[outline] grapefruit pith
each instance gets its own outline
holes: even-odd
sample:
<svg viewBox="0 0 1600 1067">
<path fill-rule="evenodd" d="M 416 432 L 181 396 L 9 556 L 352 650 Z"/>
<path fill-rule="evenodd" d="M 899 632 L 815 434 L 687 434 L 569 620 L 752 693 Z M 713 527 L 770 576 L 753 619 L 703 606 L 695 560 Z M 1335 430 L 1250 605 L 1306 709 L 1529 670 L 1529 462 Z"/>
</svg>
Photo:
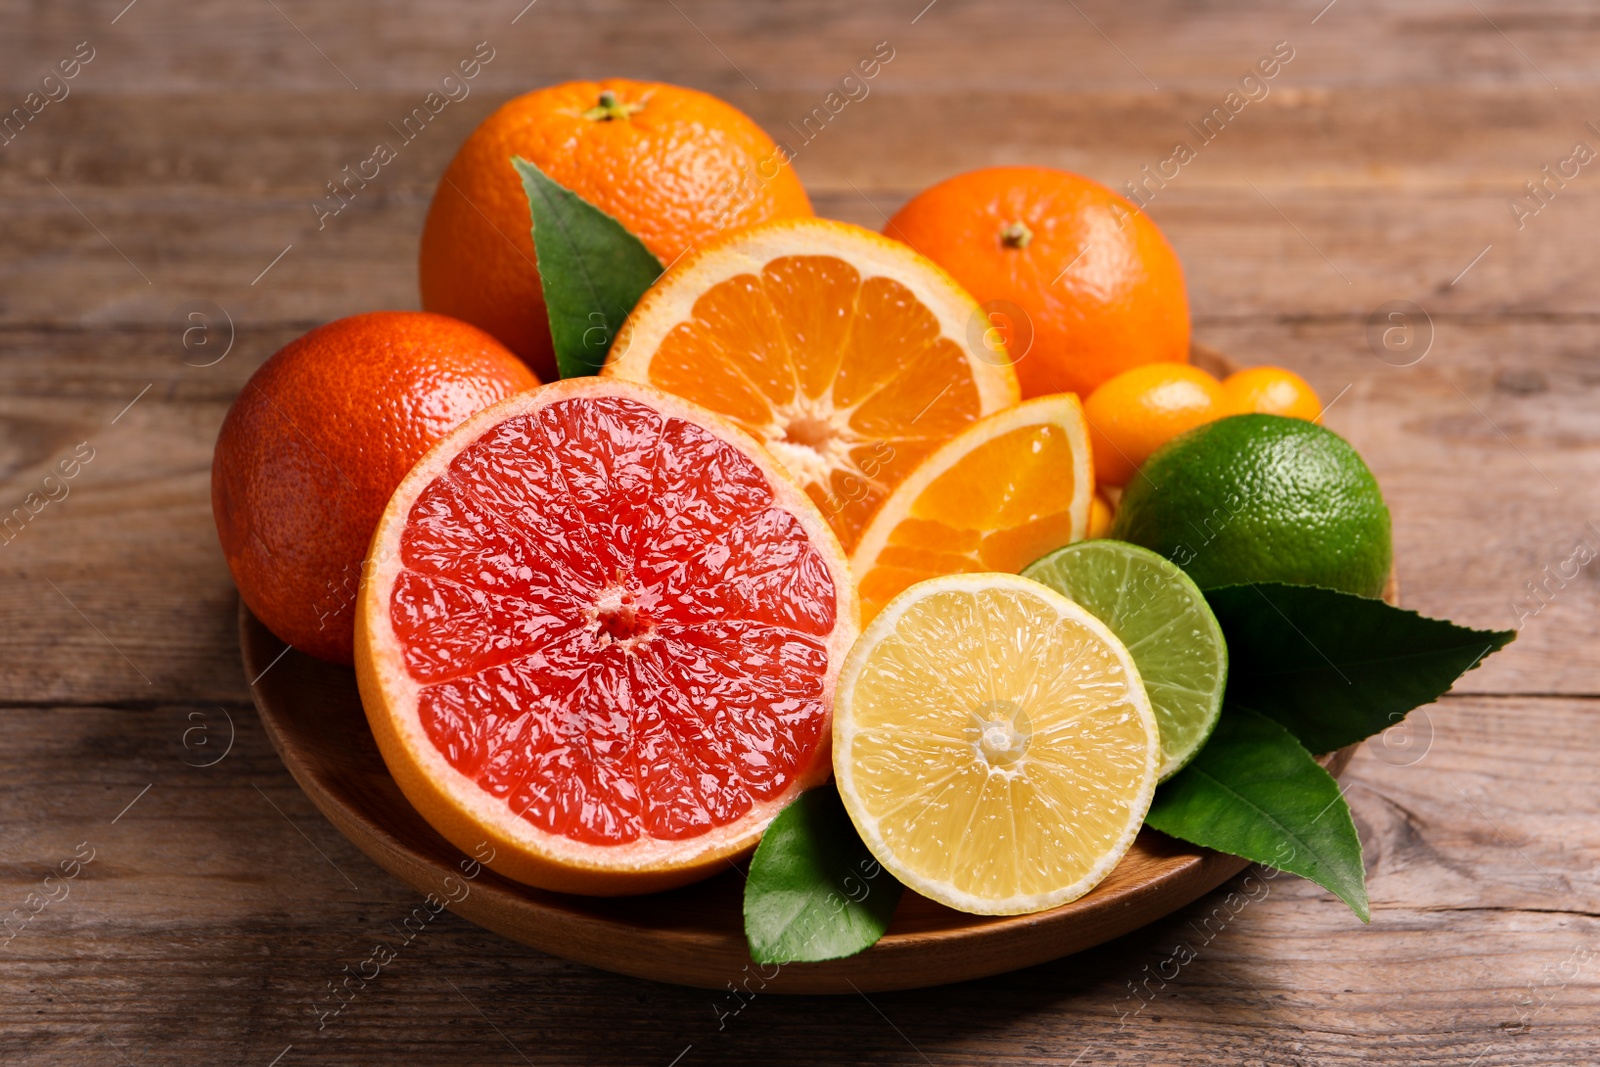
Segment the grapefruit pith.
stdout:
<svg viewBox="0 0 1600 1067">
<path fill-rule="evenodd" d="M 818 509 L 752 437 L 703 408 L 650 387 L 587 377 L 545 386 L 484 410 L 439 443 L 402 481 L 377 527 L 357 617 L 357 673 L 364 706 L 386 762 L 408 799 L 442 835 L 468 851 L 488 839 L 499 873 L 546 889 L 606 895 L 649 892 L 698 880 L 754 845 L 768 822 L 800 791 L 827 778 L 833 693 L 841 662 L 858 631 L 858 609 L 845 555 Z"/>
</svg>

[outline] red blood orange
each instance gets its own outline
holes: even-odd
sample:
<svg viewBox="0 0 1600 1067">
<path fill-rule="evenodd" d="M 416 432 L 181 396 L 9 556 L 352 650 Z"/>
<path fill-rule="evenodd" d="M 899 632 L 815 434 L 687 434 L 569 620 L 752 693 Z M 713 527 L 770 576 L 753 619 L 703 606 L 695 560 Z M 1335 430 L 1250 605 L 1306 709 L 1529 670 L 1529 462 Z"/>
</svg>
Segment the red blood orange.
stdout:
<svg viewBox="0 0 1600 1067">
<path fill-rule="evenodd" d="M 375 534 L 357 616 L 357 673 L 364 704 L 386 762 L 409 800 L 444 836 L 467 850 L 488 839 L 497 850 L 496 871 L 543 888 L 606 895 L 648 892 L 704 878 L 753 845 L 771 818 L 800 791 L 827 778 L 832 704 L 838 669 L 858 630 L 858 607 L 845 556 L 821 512 L 753 438 L 702 407 L 651 388 L 614 379 L 580 378 L 547 385 L 484 410 L 446 437 L 408 474 L 390 501 Z"/>
</svg>

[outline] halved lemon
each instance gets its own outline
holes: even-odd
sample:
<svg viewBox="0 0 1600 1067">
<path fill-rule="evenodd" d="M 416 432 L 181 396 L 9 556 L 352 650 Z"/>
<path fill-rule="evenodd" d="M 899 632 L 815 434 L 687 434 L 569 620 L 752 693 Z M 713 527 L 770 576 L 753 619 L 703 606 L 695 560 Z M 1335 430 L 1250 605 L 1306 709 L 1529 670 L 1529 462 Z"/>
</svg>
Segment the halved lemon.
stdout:
<svg viewBox="0 0 1600 1067">
<path fill-rule="evenodd" d="M 870 620 L 890 599 L 918 581 L 943 574 L 992 571 L 1016 572 L 1048 552 L 1086 536 L 1095 494 L 1087 423 L 1076 395 L 1056 394 L 1031 400 L 984 418 L 961 432 L 921 462 L 893 491 L 867 525 L 852 556 L 852 570 L 859 582 L 863 620 Z"/>
<path fill-rule="evenodd" d="M 601 374 L 653 385 L 722 413 L 764 442 L 827 517 L 848 552 L 878 505 L 921 458 L 980 417 L 1017 403 L 1020 393 L 1009 358 L 988 326 L 980 308 L 942 269 L 901 243 L 849 224 L 810 218 L 769 223 L 734 232 L 681 259 L 640 299 L 615 340 Z"/>
<path fill-rule="evenodd" d="M 1157 724 L 1132 657 L 1106 626 L 1061 594 L 1013 574 L 951 575 L 921 582 L 894 599 L 863 632 L 842 667 L 834 706 L 834 769 L 840 795 L 865 844 L 881 864 L 912 890 L 955 909 L 980 914 L 1027 914 L 1070 902 L 1092 889 L 1120 860 L 1138 833 L 1153 795 L 1161 756 Z"/>
</svg>

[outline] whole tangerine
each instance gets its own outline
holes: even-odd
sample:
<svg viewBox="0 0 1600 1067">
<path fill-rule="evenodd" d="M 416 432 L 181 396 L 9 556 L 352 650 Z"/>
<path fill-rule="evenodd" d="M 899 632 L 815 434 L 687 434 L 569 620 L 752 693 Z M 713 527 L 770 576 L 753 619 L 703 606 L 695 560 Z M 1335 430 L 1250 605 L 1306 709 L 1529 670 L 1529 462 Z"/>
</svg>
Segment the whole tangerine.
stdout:
<svg viewBox="0 0 1600 1067">
<path fill-rule="evenodd" d="M 511 157 L 521 156 L 585 200 L 614 217 L 666 265 L 720 231 L 774 219 L 813 215 L 811 204 L 783 149 L 742 111 L 706 93 L 662 83 L 609 79 L 567 82 L 528 93 L 503 104 L 466 139 L 447 168 L 434 195 L 421 240 L 419 271 L 423 307 L 482 326 L 525 360 L 543 380 L 554 380 L 556 369 L 535 254 L 529 205 Z"/>
<path fill-rule="evenodd" d="M 1153 220 L 1129 202 L 1090 178 L 1042 166 L 987 167 L 958 175 L 919 193 L 886 224 L 884 234 L 901 239 L 949 271 L 997 320 L 1012 317 L 1009 304 L 1027 316 L 1027 324 L 1010 324 L 1007 340 L 1012 352 L 1024 398 L 1066 390 L 1086 396 L 1106 380 L 1134 367 L 1155 362 L 1188 362 L 1190 318 L 1183 272 L 1176 254 Z"/>
<path fill-rule="evenodd" d="M 253 374 L 227 413 L 216 444 L 212 472 L 212 505 L 222 549 L 243 601 L 274 634 L 297 649 L 336 663 L 352 663 L 355 598 L 369 542 L 393 490 L 430 447 L 467 418 L 493 403 L 538 385 L 538 380 L 516 356 L 487 333 L 467 323 L 427 312 L 375 312 L 341 319 L 316 328 L 278 351 Z"/>
<path fill-rule="evenodd" d="M 1226 414 L 1274 414 L 1316 422 L 1320 420 L 1322 405 L 1314 389 L 1301 376 L 1281 367 L 1262 366 L 1244 369 L 1222 379 Z"/>
<path fill-rule="evenodd" d="M 1097 484 L 1124 486 L 1144 462 L 1162 445 L 1179 434 L 1227 414 L 1222 384 L 1202 369 L 1186 364 L 1159 363 L 1133 368 L 1100 385 L 1083 405 L 1089 426 Z"/>
<path fill-rule="evenodd" d="M 1098 539 L 1107 537 L 1114 521 L 1115 509 L 1103 492 L 1097 490 L 1092 499 L 1086 539 Z"/>
</svg>

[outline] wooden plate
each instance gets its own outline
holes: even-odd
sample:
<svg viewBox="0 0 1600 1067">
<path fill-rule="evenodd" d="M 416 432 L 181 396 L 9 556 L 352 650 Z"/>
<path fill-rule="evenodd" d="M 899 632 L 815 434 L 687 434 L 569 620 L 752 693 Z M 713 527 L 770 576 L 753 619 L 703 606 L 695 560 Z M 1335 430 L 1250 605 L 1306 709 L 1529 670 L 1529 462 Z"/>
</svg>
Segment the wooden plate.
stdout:
<svg viewBox="0 0 1600 1067">
<path fill-rule="evenodd" d="M 244 669 L 266 732 L 292 775 L 324 815 L 369 857 L 412 888 L 450 901 L 453 912 L 513 940 L 567 959 L 628 975 L 719 990 L 755 972 L 742 931 L 742 874 L 735 870 L 681 890 L 633 898 L 586 898 L 542 891 L 501 878 L 485 868 L 469 881 L 462 876 L 468 858 L 434 831 L 409 804 L 389 774 L 367 726 L 352 671 L 288 650 L 241 604 L 239 622 Z M 762 992 L 825 993 L 903 989 L 951 983 L 1019 969 L 1089 948 L 1147 924 L 1193 901 L 1247 867 L 1247 861 L 1185 844 L 1145 828 L 1120 864 L 1096 889 L 1077 901 L 1045 913 L 1005 918 L 960 914 L 910 892 L 904 895 L 887 934 L 867 952 L 838 961 L 787 964 Z M 1195 362 L 1215 372 L 1231 369 L 1225 359 L 1197 346 Z M 1342 772 L 1354 749 L 1347 749 L 1324 760 L 1334 774 Z M 1385 598 L 1396 601 L 1393 577 Z"/>
</svg>

